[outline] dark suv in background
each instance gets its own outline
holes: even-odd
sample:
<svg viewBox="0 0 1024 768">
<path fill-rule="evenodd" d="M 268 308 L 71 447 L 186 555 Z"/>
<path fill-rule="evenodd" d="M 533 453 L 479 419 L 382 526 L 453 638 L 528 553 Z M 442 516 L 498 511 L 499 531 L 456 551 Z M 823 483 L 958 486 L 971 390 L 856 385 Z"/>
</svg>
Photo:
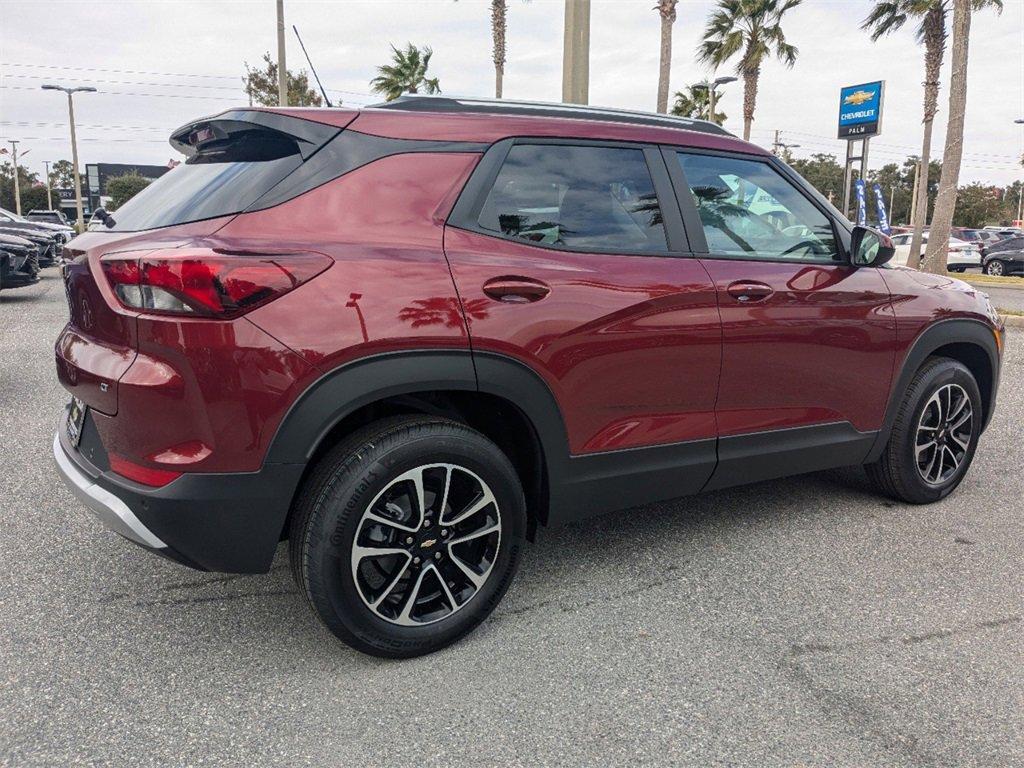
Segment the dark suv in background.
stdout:
<svg viewBox="0 0 1024 768">
<path fill-rule="evenodd" d="M 143 547 L 194 568 L 233 572 L 266 572 L 282 539 L 287 539 L 294 576 L 317 615 L 334 634 L 361 651 L 407 657 L 435 650 L 466 634 L 492 611 L 513 578 L 525 542 L 542 527 L 692 493 L 833 467 L 863 464 L 882 493 L 913 504 L 939 501 L 961 482 L 994 408 L 1003 343 L 1002 324 L 985 296 L 959 280 L 886 266 L 892 244 L 882 235 L 853 225 L 779 159 L 709 123 L 665 116 L 567 106 L 410 97 L 369 109 L 234 109 L 175 130 L 170 143 L 188 159 L 70 245 L 65 277 L 71 319 L 56 343 L 56 373 L 72 396 L 53 439 L 54 457 L 66 483 L 108 526 Z"/>
</svg>

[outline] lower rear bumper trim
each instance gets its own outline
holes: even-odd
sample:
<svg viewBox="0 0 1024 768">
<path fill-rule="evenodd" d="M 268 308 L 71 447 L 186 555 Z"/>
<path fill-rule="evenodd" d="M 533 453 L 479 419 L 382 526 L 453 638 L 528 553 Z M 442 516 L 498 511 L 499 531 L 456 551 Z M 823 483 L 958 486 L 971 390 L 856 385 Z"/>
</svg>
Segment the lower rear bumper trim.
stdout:
<svg viewBox="0 0 1024 768">
<path fill-rule="evenodd" d="M 77 468 L 68 457 L 60 441 L 59 433 L 54 436 L 53 449 L 55 462 L 65 483 L 78 499 L 84 503 L 104 525 L 120 535 L 138 544 L 153 549 L 165 549 L 167 545 L 142 524 L 125 502 L 107 490 L 99 486 Z"/>
</svg>

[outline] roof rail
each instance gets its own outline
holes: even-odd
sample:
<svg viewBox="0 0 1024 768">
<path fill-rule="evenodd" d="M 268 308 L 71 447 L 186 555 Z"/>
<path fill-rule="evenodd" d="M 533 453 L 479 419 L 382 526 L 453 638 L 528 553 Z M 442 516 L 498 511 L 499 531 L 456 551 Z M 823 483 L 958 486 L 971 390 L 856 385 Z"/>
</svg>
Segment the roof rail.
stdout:
<svg viewBox="0 0 1024 768">
<path fill-rule="evenodd" d="M 394 100 L 367 106 L 374 109 L 383 109 L 448 113 L 483 113 L 579 119 L 596 121 L 624 123 L 680 129 L 730 136 L 734 135 L 710 121 L 637 111 L 572 104 L 486 99 L 417 95 L 403 95 Z"/>
</svg>

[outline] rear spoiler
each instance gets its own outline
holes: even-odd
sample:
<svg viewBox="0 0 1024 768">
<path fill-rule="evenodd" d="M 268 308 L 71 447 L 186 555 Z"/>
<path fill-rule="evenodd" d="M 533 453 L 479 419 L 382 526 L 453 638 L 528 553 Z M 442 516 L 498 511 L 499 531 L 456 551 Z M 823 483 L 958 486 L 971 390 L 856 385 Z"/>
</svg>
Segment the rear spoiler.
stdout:
<svg viewBox="0 0 1024 768">
<path fill-rule="evenodd" d="M 234 109 L 188 123 L 175 130 L 169 140 L 172 147 L 189 158 L 198 152 L 204 142 L 223 138 L 226 134 L 226 128 L 246 124 L 285 135 L 295 140 L 303 159 L 307 159 L 341 131 L 339 127 L 260 110 Z"/>
</svg>

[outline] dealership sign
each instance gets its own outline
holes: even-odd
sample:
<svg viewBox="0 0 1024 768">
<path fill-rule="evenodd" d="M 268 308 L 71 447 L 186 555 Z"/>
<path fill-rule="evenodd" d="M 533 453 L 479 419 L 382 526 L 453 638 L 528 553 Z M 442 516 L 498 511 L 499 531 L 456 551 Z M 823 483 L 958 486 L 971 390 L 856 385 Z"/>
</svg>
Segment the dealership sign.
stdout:
<svg viewBox="0 0 1024 768">
<path fill-rule="evenodd" d="M 880 134 L 884 87 L 884 80 L 842 88 L 840 94 L 838 137 L 849 139 L 863 139 Z"/>
</svg>

